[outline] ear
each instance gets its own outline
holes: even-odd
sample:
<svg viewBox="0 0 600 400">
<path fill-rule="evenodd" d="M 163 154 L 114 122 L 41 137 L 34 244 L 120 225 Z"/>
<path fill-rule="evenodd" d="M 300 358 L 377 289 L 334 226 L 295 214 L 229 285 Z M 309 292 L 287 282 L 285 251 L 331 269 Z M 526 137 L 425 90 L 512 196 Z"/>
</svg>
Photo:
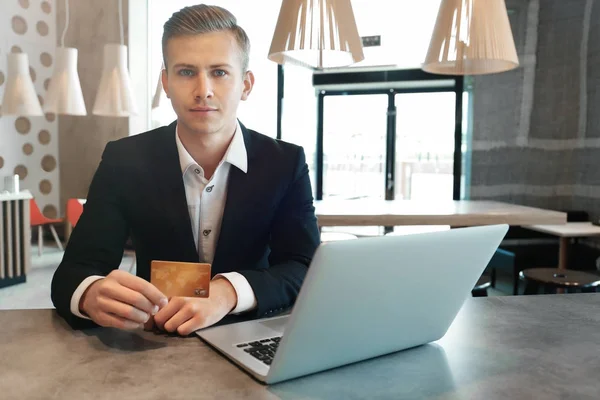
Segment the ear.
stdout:
<svg viewBox="0 0 600 400">
<path fill-rule="evenodd" d="M 247 71 L 245 74 L 243 82 L 244 88 L 242 93 L 241 100 L 246 101 L 249 96 L 252 90 L 254 83 L 255 79 L 253 74 L 252 71 Z"/>
<path fill-rule="evenodd" d="M 168 76 L 166 66 L 162 71 L 161 76 L 161 80 L 163 88 L 166 94 L 167 98 L 170 98 L 169 94 L 168 85 Z"/>
</svg>

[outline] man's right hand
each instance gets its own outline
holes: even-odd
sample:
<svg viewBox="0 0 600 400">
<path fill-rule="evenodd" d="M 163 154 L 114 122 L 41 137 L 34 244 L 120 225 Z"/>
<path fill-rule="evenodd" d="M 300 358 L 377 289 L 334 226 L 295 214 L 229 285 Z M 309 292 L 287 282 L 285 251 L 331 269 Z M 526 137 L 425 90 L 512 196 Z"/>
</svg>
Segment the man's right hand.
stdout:
<svg viewBox="0 0 600 400">
<path fill-rule="evenodd" d="M 114 270 L 108 276 L 93 283 L 87 288 L 80 300 L 79 307 L 80 311 L 88 316 L 97 324 L 106 327 L 113 327 L 121 329 L 135 329 L 143 326 L 146 321 L 168 303 L 167 297 L 158 290 L 154 285 L 143 279 L 121 270 Z"/>
</svg>

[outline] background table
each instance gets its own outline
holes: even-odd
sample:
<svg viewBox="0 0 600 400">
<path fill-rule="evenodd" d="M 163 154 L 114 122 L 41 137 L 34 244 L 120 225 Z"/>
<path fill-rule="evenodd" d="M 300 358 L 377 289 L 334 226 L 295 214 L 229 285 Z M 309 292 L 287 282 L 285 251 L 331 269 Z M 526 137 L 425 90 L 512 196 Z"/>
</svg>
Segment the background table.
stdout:
<svg viewBox="0 0 600 400">
<path fill-rule="evenodd" d="M 319 226 L 388 226 L 411 225 L 436 225 L 469 226 L 499 224 L 517 225 L 550 224 L 566 224 L 566 213 L 499 202 L 467 200 L 453 201 L 381 200 L 328 200 L 314 201 Z"/>
<path fill-rule="evenodd" d="M 428 345 L 266 387 L 257 382 L 195 337 L 181 338 L 141 331 L 127 332 L 101 328 L 84 331 L 73 331 L 51 310 L 26 310 L 0 311 L 0 387 L 2 398 L 11 399 L 121 399 L 344 399 L 530 399 L 534 398 L 553 399 L 597 399 L 600 390 L 600 296 L 595 294 L 469 298 L 446 336 L 435 346 Z"/>
<path fill-rule="evenodd" d="M 591 222 L 568 222 L 570 223 L 555 225 L 534 225 L 524 226 L 526 228 L 540 232 L 551 234 L 559 237 L 559 260 L 558 269 L 568 269 L 568 256 L 571 238 L 576 238 L 596 236 L 600 236 L 600 226 L 593 225 Z"/>
</svg>

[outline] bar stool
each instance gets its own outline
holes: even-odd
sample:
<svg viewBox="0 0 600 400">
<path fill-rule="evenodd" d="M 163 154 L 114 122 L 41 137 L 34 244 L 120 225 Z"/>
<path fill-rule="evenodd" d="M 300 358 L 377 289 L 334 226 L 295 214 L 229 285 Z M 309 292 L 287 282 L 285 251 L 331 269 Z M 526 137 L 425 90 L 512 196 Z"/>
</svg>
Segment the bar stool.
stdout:
<svg viewBox="0 0 600 400">
<path fill-rule="evenodd" d="M 57 245 L 61 252 L 64 250 L 63 246 L 53 225 L 58 224 L 63 222 L 63 218 L 48 218 L 44 216 L 34 199 L 30 199 L 30 227 L 37 227 L 38 233 L 38 255 L 41 256 L 43 249 L 43 234 L 42 230 L 43 226 L 48 226 Z"/>
<path fill-rule="evenodd" d="M 581 271 L 569 270 L 554 268 L 532 268 L 521 271 L 518 276 L 526 283 L 524 295 L 537 294 L 540 287 L 544 289 L 544 293 L 549 293 L 558 288 L 563 288 L 572 291 L 580 290 L 583 292 L 595 292 L 596 287 L 600 284 L 600 276 L 586 272 Z"/>
</svg>

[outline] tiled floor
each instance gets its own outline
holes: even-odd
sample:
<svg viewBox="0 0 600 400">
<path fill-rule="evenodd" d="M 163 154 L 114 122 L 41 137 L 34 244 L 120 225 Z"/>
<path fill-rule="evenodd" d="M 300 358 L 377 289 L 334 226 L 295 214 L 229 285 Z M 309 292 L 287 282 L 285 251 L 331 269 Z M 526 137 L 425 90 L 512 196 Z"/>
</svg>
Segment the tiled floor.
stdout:
<svg viewBox="0 0 600 400">
<path fill-rule="evenodd" d="M 50 285 L 54 272 L 62 260 L 63 252 L 49 242 L 44 247 L 42 256 L 38 256 L 37 245 L 32 247 L 32 264 L 30 272 L 25 283 L 14 285 L 0 289 L 0 309 L 25 309 L 54 308 L 50 296 Z M 129 269 L 133 256 L 125 255 L 120 267 L 122 269 Z"/>
</svg>

